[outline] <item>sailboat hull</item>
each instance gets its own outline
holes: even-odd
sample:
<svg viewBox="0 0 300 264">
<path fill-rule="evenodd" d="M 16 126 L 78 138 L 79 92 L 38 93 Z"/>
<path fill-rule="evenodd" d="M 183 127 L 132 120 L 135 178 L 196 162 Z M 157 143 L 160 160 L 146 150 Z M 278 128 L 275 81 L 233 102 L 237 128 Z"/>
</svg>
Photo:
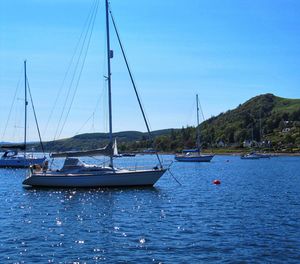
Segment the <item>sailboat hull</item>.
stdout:
<svg viewBox="0 0 300 264">
<path fill-rule="evenodd" d="M 271 156 L 267 154 L 261 153 L 254 153 L 250 154 L 246 154 L 241 156 L 241 159 L 263 159 L 261 158 L 267 159 L 265 158 L 269 159 Z"/>
<path fill-rule="evenodd" d="M 175 155 L 175 160 L 181 162 L 210 162 L 214 156 L 215 155 L 201 155 L 193 156 L 177 155 L 176 157 Z"/>
<path fill-rule="evenodd" d="M 24 185 L 44 187 L 118 187 L 141 186 L 153 186 L 165 172 L 167 170 L 164 169 L 160 170 L 155 170 L 133 171 L 117 171 L 113 173 L 109 173 L 93 172 L 82 174 L 67 174 L 56 172 L 58 173 L 36 173 L 32 174 L 26 179 L 23 182 Z"/>
<path fill-rule="evenodd" d="M 32 165 L 38 165 L 42 166 L 46 158 L 31 158 L 17 157 L 19 158 L 14 158 L 0 159 L 0 168 L 28 168 Z"/>
</svg>

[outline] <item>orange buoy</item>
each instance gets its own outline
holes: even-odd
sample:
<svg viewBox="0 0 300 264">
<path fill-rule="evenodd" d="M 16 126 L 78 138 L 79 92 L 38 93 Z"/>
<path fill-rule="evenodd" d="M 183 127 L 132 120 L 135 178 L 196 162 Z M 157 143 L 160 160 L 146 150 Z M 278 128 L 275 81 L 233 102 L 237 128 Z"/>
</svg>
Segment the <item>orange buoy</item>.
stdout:
<svg viewBox="0 0 300 264">
<path fill-rule="evenodd" d="M 221 181 L 219 180 L 215 180 L 214 179 L 213 184 L 217 185 L 221 184 Z"/>
</svg>

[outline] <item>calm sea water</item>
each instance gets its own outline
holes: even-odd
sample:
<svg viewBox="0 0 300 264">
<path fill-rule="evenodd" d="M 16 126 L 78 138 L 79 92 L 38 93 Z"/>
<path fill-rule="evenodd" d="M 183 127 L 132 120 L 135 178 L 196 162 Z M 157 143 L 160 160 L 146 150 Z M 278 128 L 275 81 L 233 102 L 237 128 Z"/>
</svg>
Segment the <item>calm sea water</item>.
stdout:
<svg viewBox="0 0 300 264">
<path fill-rule="evenodd" d="M 21 183 L 25 175 L 25 170 L 0 170 L 0 227 L 0 263 L 115 263 L 119 262 L 140 263 L 300 263 L 300 157 L 284 157 L 256 160 L 242 160 L 238 157 L 226 156 L 218 156 L 210 163 L 173 163 L 171 170 L 174 176 L 182 183 L 182 187 L 167 173 L 159 181 L 154 188 L 104 189 L 44 189 L 24 188 Z M 151 156 L 142 156 L 134 158 L 122 158 L 117 160 L 118 164 L 137 166 L 147 163 L 151 164 L 155 157 Z M 212 184 L 213 179 L 221 179 L 221 185 L 217 186 Z M 173 156 L 163 156 L 163 160 L 170 160 Z"/>
</svg>

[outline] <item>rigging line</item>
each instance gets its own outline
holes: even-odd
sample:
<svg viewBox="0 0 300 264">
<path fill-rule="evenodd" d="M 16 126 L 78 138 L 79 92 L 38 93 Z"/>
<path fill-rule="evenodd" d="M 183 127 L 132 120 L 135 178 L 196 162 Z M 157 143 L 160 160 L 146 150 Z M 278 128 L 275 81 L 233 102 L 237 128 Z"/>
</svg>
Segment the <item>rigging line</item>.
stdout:
<svg viewBox="0 0 300 264">
<path fill-rule="evenodd" d="M 111 9 L 111 5 L 109 5 L 109 10 L 113 24 L 117 37 L 125 62 L 129 75 L 131 81 L 134 86 L 134 91 L 136 92 L 136 96 L 138 96 L 138 102 L 140 107 L 142 107 L 143 111 L 143 117 L 146 120 L 149 127 L 149 130 L 152 131 L 152 129 L 151 124 L 147 115 L 146 111 L 144 111 L 145 107 L 145 106 L 141 97 L 138 90 L 135 79 L 132 72 L 131 71 L 130 63 L 129 62 L 126 55 L 126 50 L 122 43 L 121 38 L 119 32 L 117 28 L 117 25 L 114 19 L 114 17 Z M 155 138 L 151 138 L 150 134 L 149 136 L 150 136 L 149 140 L 153 140 Z"/>
<path fill-rule="evenodd" d="M 83 129 L 91 118 L 93 118 L 93 131 L 94 129 L 94 121 L 95 113 L 97 110 L 101 100 L 104 96 L 103 93 L 104 95 L 104 91 L 102 91 L 100 95 L 97 99 L 91 115 L 88 118 L 81 127 L 76 133 L 76 135 Z"/>
<path fill-rule="evenodd" d="M 67 106 L 67 101 L 68 101 L 75 77 L 80 61 L 83 51 L 86 41 L 88 34 L 90 30 L 91 24 L 95 15 L 95 11 L 99 4 L 99 0 L 96 0 L 95 3 L 96 3 L 94 7 L 93 8 L 91 15 L 89 17 L 89 21 L 87 29 L 85 33 L 84 38 L 82 42 L 82 45 L 79 52 L 77 60 L 71 80 L 67 93 L 66 99 L 64 103 L 63 107 L 59 120 L 55 134 L 54 139 L 54 141 L 57 137 L 58 132 L 61 125 L 61 124 L 65 110 Z"/>
<path fill-rule="evenodd" d="M 27 88 L 29 92 L 30 98 L 31 103 L 34 115 L 36 126 L 38 133 L 39 138 L 41 147 L 44 155 L 45 155 L 45 153 L 44 146 L 42 142 L 40 130 L 38 122 L 36 113 L 33 101 L 33 99 L 29 83 L 27 76 L 26 75 L 27 83 Z"/>
<path fill-rule="evenodd" d="M 57 104 L 58 100 L 59 99 L 67 78 L 67 76 L 68 76 L 73 62 L 78 49 L 81 42 L 84 31 L 87 25 L 93 10 L 95 4 L 97 0 L 95 0 L 93 5 L 92 6 L 88 16 L 85 22 L 79 38 L 75 47 L 75 49 L 72 56 L 70 60 L 61 85 L 60 84 L 60 88 L 58 90 L 54 104 L 50 112 L 50 114 L 47 120 L 46 124 L 43 135 L 44 134 L 47 132 L 47 129 L 54 112 L 54 110 Z"/>
<path fill-rule="evenodd" d="M 65 112 L 65 111 L 72 87 L 76 72 L 77 72 L 78 67 L 86 40 L 88 33 L 90 29 L 91 22 L 92 22 L 95 10 L 96 5 L 98 1 L 95 1 L 95 5 L 94 5 L 91 13 L 88 18 L 89 18 L 88 24 L 82 44 L 77 60 L 75 68 L 72 75 L 71 82 L 68 89 L 66 99 L 64 103 L 63 107 L 59 120 L 55 134 L 54 139 L 55 140 L 57 136 L 59 129 L 61 125 L 62 119 Z"/>
<path fill-rule="evenodd" d="M 130 69 L 126 55 L 122 44 L 120 38 L 115 22 L 111 9 L 109 8 L 110 15 L 112 20 L 113 24 L 117 37 L 119 45 L 121 49 L 126 66 L 132 83 L 134 89 L 138 102 L 140 109 L 142 113 L 145 124 L 150 138 L 152 140 L 154 139 L 149 127 L 145 113 L 140 99 L 139 96 L 136 85 L 131 72 Z M 162 163 L 158 154 L 158 153 L 155 148 L 155 153 L 159 162 L 161 169 L 162 167 Z"/>
<path fill-rule="evenodd" d="M 24 126 L 20 126 L 21 122 L 22 124 L 21 120 L 23 120 L 23 115 L 24 111 L 23 110 L 23 106 L 16 104 L 16 105 L 13 110 L 13 127 L 14 127 L 12 135 L 13 135 L 12 137 L 13 141 L 15 141 L 17 140 L 21 142 L 20 138 L 24 136 L 24 134 L 25 133 L 21 132 L 20 128 L 24 128 Z M 24 100 L 17 97 L 16 100 L 22 100 L 23 103 L 23 101 Z"/>
<path fill-rule="evenodd" d="M 189 108 L 187 112 L 188 114 L 186 120 L 186 125 L 187 127 L 192 125 L 192 127 L 195 122 L 194 119 L 194 113 L 196 109 L 196 103 L 193 99 L 193 102 L 190 109 Z"/>
<path fill-rule="evenodd" d="M 179 182 L 179 181 L 174 175 L 171 171 L 169 167 L 167 170 L 175 181 L 181 186 L 183 185 Z"/>
<path fill-rule="evenodd" d="M 98 107 L 100 103 L 101 98 L 103 98 L 103 91 L 102 94 L 98 98 L 96 102 L 95 107 L 93 109 L 92 113 L 80 128 L 75 134 L 77 135 L 86 125 L 93 117 L 93 124 L 92 129 L 94 133 L 95 128 L 94 127 L 94 123 L 95 113 L 98 108 Z"/>
<path fill-rule="evenodd" d="M 96 112 L 100 103 L 101 99 L 104 99 L 104 94 L 106 90 L 105 87 L 106 89 L 105 85 L 106 87 L 105 83 L 105 79 L 103 85 L 102 90 L 99 97 L 98 98 L 95 105 L 93 112 L 94 113 Z"/>
<path fill-rule="evenodd" d="M 21 78 L 22 78 L 23 70 L 22 70 L 20 74 L 19 80 L 18 80 L 16 88 L 14 94 L 12 102 L 10 108 L 9 112 L 5 125 L 2 135 L 2 141 L 4 141 L 4 139 L 7 129 L 8 125 L 12 112 L 13 107 L 15 102 L 18 90 L 20 86 Z"/>
<path fill-rule="evenodd" d="M 94 115 L 94 111 L 90 117 L 89 115 L 89 117 L 80 128 L 75 134 L 76 135 L 80 134 L 79 133 L 86 125 L 93 117 Z"/>
<path fill-rule="evenodd" d="M 200 102 L 200 100 L 197 102 L 199 102 L 199 106 L 203 120 L 204 121 L 205 121 L 204 112 L 203 114 L 202 106 Z"/>
<path fill-rule="evenodd" d="M 74 101 L 75 96 L 77 92 L 83 69 L 85 64 L 86 59 L 89 48 L 95 22 L 98 8 L 99 4 L 99 1 L 98 1 L 96 6 L 92 23 L 92 26 L 90 31 L 90 35 L 89 35 L 87 44 L 83 59 L 82 63 L 77 80 L 75 87 L 75 88 L 70 104 L 66 115 L 62 126 L 58 137 L 60 137 L 62 132 L 64 128 L 69 115 L 71 109 Z"/>
<path fill-rule="evenodd" d="M 94 134 L 95 130 L 95 126 L 94 119 L 95 113 L 93 113 L 92 116 L 92 123 L 91 130 Z"/>
<path fill-rule="evenodd" d="M 103 98 L 104 101 L 104 96 L 105 98 L 104 94 L 106 90 L 106 86 L 105 88 L 104 86 L 100 94 L 100 95 L 97 100 L 94 107 L 93 112 L 94 117 L 97 112 L 97 109 L 100 108 L 100 103 Z M 103 103 L 102 107 L 104 105 Z"/>
</svg>

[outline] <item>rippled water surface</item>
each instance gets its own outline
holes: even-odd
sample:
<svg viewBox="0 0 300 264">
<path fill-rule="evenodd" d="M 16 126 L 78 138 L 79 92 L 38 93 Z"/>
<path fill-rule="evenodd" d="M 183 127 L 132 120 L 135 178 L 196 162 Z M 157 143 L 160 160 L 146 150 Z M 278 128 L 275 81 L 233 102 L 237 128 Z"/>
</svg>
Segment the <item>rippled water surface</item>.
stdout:
<svg viewBox="0 0 300 264">
<path fill-rule="evenodd" d="M 100 189 L 46 189 L 24 188 L 21 184 L 25 176 L 25 170 L 0 170 L 1 183 L 0 188 L 0 263 L 114 263 L 119 262 L 144 263 L 300 263 L 300 157 L 284 157 L 256 160 L 242 160 L 238 157 L 226 156 L 216 156 L 212 163 L 182 163 L 174 162 L 171 168 L 172 173 L 182 183 L 180 187 L 168 172 L 160 179 L 154 188 Z M 144 163 L 152 164 L 153 156 L 142 156 L 134 158 L 121 158 L 116 161 L 122 165 L 140 166 Z M 214 179 L 221 179 L 221 186 L 211 184 Z M 172 156 L 163 156 L 164 160 L 172 159 Z"/>
</svg>

